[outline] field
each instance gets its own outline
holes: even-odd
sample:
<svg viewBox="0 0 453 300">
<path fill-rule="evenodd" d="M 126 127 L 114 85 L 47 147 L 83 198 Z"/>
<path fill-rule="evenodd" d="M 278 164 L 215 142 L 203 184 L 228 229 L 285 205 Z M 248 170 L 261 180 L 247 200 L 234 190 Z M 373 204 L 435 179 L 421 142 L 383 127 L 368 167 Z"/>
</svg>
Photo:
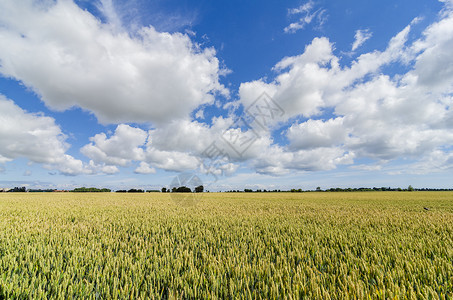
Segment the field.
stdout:
<svg viewBox="0 0 453 300">
<path fill-rule="evenodd" d="M 400 192 L 312 193 L 204 193 L 195 206 L 186 207 L 176 204 L 168 194 L 60 193 L 0 193 L 0 298 L 87 298 L 100 299 L 221 298 L 309 299 L 402 298 L 430 298 L 453 299 L 453 192 Z"/>
</svg>

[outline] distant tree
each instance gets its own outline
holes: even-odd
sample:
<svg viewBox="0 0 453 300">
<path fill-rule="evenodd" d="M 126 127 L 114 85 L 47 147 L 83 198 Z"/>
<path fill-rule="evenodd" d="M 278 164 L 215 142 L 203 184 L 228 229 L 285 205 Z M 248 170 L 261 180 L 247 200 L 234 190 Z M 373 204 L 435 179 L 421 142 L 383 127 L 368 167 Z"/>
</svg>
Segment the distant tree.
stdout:
<svg viewBox="0 0 453 300">
<path fill-rule="evenodd" d="M 407 189 L 409 191 L 414 191 L 414 189 L 410 184 Z"/>
<path fill-rule="evenodd" d="M 316 191 L 321 191 L 321 187 L 318 186 L 316 189 Z"/>
<path fill-rule="evenodd" d="M 111 190 L 106 188 L 98 189 L 100 188 L 91 187 L 89 188 L 83 187 L 79 188 L 76 188 L 71 191 L 72 192 L 111 192 Z"/>
<path fill-rule="evenodd" d="M 161 189 L 162 193 L 166 193 L 167 192 L 167 188 L 165 187 L 164 187 Z"/>
<path fill-rule="evenodd" d="M 177 188 L 176 187 L 175 192 L 182 193 L 191 193 L 192 191 L 191 189 L 185 186 L 182 186 Z"/>
<path fill-rule="evenodd" d="M 28 190 L 28 192 L 52 192 L 55 190 L 51 189 L 32 189 Z M 0 191 L 1 193 L 1 189 Z"/>
<path fill-rule="evenodd" d="M 195 192 L 197 193 L 201 193 L 205 190 L 204 189 L 203 185 L 199 185 L 201 186 L 197 186 L 195 189 Z"/>
<path fill-rule="evenodd" d="M 8 191 L 9 192 L 26 192 L 26 188 L 24 187 L 14 187 L 14 188 Z"/>
<path fill-rule="evenodd" d="M 253 192 L 253 190 L 249 189 L 244 189 L 244 192 Z"/>
</svg>

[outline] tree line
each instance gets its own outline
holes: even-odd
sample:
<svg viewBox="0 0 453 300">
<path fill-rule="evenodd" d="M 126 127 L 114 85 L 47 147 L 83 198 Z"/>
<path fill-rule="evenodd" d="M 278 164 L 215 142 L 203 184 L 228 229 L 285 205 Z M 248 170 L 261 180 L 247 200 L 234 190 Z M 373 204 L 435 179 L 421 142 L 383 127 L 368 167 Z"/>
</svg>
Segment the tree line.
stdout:
<svg viewBox="0 0 453 300">
<path fill-rule="evenodd" d="M 177 187 L 173 187 L 170 189 L 165 188 L 167 187 L 163 187 L 161 190 L 162 193 L 171 193 L 169 192 L 178 193 L 189 193 L 193 192 L 197 193 L 201 193 L 205 190 L 204 189 L 203 185 L 202 185 L 195 187 L 193 190 L 188 187 L 184 186 Z"/>
<path fill-rule="evenodd" d="M 280 192 L 291 193 L 314 192 L 357 192 L 380 191 L 453 191 L 453 189 L 415 188 L 410 185 L 406 188 L 377 187 L 369 188 L 362 187 L 358 188 L 334 188 L 322 189 L 318 187 L 314 190 L 292 189 L 288 190 L 272 189 L 274 190 L 261 189 L 251 190 L 253 189 L 235 190 L 228 190 L 224 192 L 233 193 L 250 193 L 273 192 L 273 193 Z M 158 192 L 167 193 L 201 193 L 205 191 L 203 185 L 200 185 L 192 189 L 188 187 L 184 186 L 168 188 L 164 187 L 159 190 L 145 190 L 141 189 L 117 190 L 114 192 L 121 193 L 153 193 L 151 192 L 160 193 Z M 112 190 L 107 188 L 84 187 L 76 188 L 72 190 L 41 189 L 26 189 L 26 187 L 15 187 L 11 189 L 0 189 L 0 192 L 77 192 L 112 192 Z"/>
<path fill-rule="evenodd" d="M 453 189 L 449 189 L 421 188 L 415 188 L 410 185 L 406 188 L 402 188 L 380 187 L 367 188 L 363 187 L 357 188 L 335 188 L 321 189 L 321 187 L 317 187 L 315 190 L 311 190 L 295 189 L 295 188 L 288 190 L 284 190 L 276 189 L 272 190 L 260 189 L 254 190 L 250 189 L 238 190 L 229 190 L 225 192 L 234 192 L 238 193 L 242 192 L 249 193 L 272 192 L 296 193 L 309 192 L 356 192 L 379 191 L 453 191 Z"/>
</svg>

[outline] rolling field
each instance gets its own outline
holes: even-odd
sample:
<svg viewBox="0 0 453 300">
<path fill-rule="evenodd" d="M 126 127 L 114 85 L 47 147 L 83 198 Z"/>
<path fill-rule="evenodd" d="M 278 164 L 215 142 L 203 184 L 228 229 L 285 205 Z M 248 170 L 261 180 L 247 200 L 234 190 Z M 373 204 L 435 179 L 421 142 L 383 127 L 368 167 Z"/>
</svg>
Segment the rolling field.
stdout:
<svg viewBox="0 0 453 300">
<path fill-rule="evenodd" d="M 365 192 L 358 193 L 205 193 L 195 206 L 185 207 L 175 204 L 169 194 L 67 193 L 0 193 L 0 298 L 90 298 L 94 299 L 197 298 L 273 298 L 347 299 L 364 298 L 453 299 L 453 192 Z"/>
</svg>

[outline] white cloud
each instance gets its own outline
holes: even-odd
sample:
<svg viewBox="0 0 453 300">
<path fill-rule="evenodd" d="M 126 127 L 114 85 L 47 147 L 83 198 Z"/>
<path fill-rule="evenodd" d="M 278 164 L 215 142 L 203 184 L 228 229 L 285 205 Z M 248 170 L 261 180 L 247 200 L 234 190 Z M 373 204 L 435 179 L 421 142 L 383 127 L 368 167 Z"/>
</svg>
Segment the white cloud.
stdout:
<svg viewBox="0 0 453 300">
<path fill-rule="evenodd" d="M 149 131 L 149 135 L 148 142 L 146 146 L 146 156 L 145 161 L 154 167 L 172 171 L 194 170 L 199 168 L 203 169 L 203 159 L 209 158 L 210 154 L 209 150 L 213 143 L 225 153 L 229 155 L 230 160 L 222 161 L 217 171 L 221 171 L 225 174 L 230 173 L 238 167 L 233 163 L 241 159 L 221 138 L 226 129 L 233 123 L 233 119 L 219 117 L 212 120 L 211 126 L 195 121 L 174 122 L 166 126 Z"/>
<path fill-rule="evenodd" d="M 370 30 L 368 29 L 359 30 L 361 29 L 355 31 L 355 39 L 352 45 L 351 51 L 354 51 L 362 45 L 369 39 L 372 37 L 372 32 L 368 31 Z"/>
<path fill-rule="evenodd" d="M 453 8 L 453 0 L 440 0 L 438 1 L 443 2 L 448 10 L 452 10 Z"/>
<path fill-rule="evenodd" d="M 195 115 L 195 118 L 200 119 L 204 119 L 204 111 L 205 110 L 201 109 L 197 111 Z"/>
<path fill-rule="evenodd" d="M 0 163 L 4 163 L 17 158 L 26 158 L 33 162 L 39 163 L 50 169 L 58 169 L 62 174 L 72 175 L 90 172 L 84 166 L 82 162 L 67 154 L 69 146 L 65 141 L 66 137 L 61 131 L 60 127 L 56 125 L 54 119 L 40 114 L 36 114 L 28 113 L 20 108 L 12 101 L 7 99 L 2 95 L 0 95 Z"/>
<path fill-rule="evenodd" d="M 223 119 L 217 119 L 220 121 L 214 121 L 214 126 L 210 127 L 206 124 L 195 121 L 189 121 L 185 120 L 178 122 L 173 122 L 167 125 L 150 131 L 150 138 L 147 146 L 148 149 L 153 148 L 166 151 L 176 151 L 185 152 L 200 153 L 210 145 L 213 141 L 215 139 L 220 136 L 222 128 L 224 125 Z"/>
<path fill-rule="evenodd" d="M 373 165 L 361 164 L 359 165 L 355 165 L 350 167 L 351 169 L 367 171 L 378 171 L 382 170 L 382 165 Z"/>
<path fill-rule="evenodd" d="M 106 18 L 108 23 L 112 25 L 114 29 L 120 31 L 122 27 L 122 23 L 121 19 L 118 15 L 113 2 L 112 0 L 99 0 L 96 5 L 98 9 Z"/>
<path fill-rule="evenodd" d="M 386 49 L 362 54 L 348 66 L 340 66 L 340 58 L 334 55 L 333 44 L 326 38 L 315 38 L 301 55 L 283 58 L 273 69 L 278 73 L 274 80 L 268 82 L 264 79 L 242 83 L 239 90 L 240 103 L 247 108 L 264 92 L 272 96 L 273 101 L 283 108 L 284 115 L 268 122 L 272 131 L 276 125 L 291 122 L 286 134 L 289 143 L 286 147 L 275 144 L 270 131 L 256 128 L 258 136 L 246 151 L 238 155 L 220 138 L 225 132 L 232 133 L 239 141 L 253 133 L 245 128 L 228 129 L 234 120 L 220 118 L 213 120 L 212 125 L 187 120 L 171 122 L 145 133 L 132 147 L 139 149 L 140 155 L 113 155 L 108 151 L 102 151 L 106 155 L 98 163 L 125 165 L 134 160 L 146 163 L 150 167 L 178 171 L 200 168 L 200 160 L 206 156 L 203 152 L 215 141 L 220 141 L 219 147 L 228 150 L 230 160 L 215 172 L 220 173 L 238 169 L 238 164 L 246 164 L 263 174 L 281 175 L 294 171 L 320 171 L 331 170 L 340 165 L 351 165 L 356 158 L 369 158 L 379 161 L 388 161 L 400 159 L 423 160 L 439 150 L 448 158 L 451 151 L 444 146 L 453 144 L 453 114 L 450 109 L 453 105 L 449 67 L 453 59 L 447 55 L 452 35 L 447 34 L 452 26 L 448 15 L 428 28 L 421 39 L 407 46 L 407 37 L 411 28 L 410 24 L 391 39 Z M 420 80 L 423 76 L 422 71 L 431 59 L 434 66 L 446 66 L 445 77 L 435 82 Z M 381 69 L 391 63 L 400 63 L 413 66 L 409 72 L 392 77 L 381 73 Z M 357 166 L 360 170 L 380 170 L 381 165 Z M 299 122 L 301 116 L 309 120 Z M 106 137 L 101 135 L 99 140 L 104 141 Z M 326 115 L 325 110 L 333 112 Z M 310 119 L 316 116 L 319 120 Z M 135 153 L 129 150 L 124 153 Z"/>
<path fill-rule="evenodd" d="M 148 148 L 146 155 L 146 162 L 158 168 L 169 171 L 177 171 L 179 172 L 187 170 L 196 170 L 200 165 L 200 163 L 196 156 L 184 152 L 172 151 L 166 151 L 158 150 L 154 148 Z"/>
<path fill-rule="evenodd" d="M 219 100 L 215 104 L 231 110 L 228 118 L 214 118 L 211 125 L 188 119 L 194 110 L 196 118 L 202 118 L 206 103 L 213 103 L 214 93 L 227 91 L 217 82 L 221 71 L 213 49 L 200 49 L 187 35 L 160 33 L 151 28 L 141 30 L 138 37 L 132 37 L 113 28 L 111 24 L 102 24 L 87 12 L 82 11 L 70 1 L 58 2 L 45 8 L 34 6 L 29 2 L 6 2 L 0 3 L 0 38 L 9 45 L 0 44 L 1 73 L 16 78 L 33 88 L 50 107 L 63 109 L 75 105 L 88 109 L 105 122 L 135 121 L 152 121 L 158 125 L 149 131 L 124 124 L 119 124 L 113 134 L 98 133 L 80 151 L 91 160 L 88 166 L 68 155 L 64 136 L 52 118 L 26 113 L 9 101 L 3 100 L 4 126 L 0 127 L 0 163 L 19 157 L 25 157 L 68 174 L 101 172 L 114 175 L 122 167 L 137 163 L 135 173 L 148 174 L 156 172 L 156 168 L 172 171 L 202 169 L 201 160 L 208 157 L 205 151 L 214 142 L 229 154 L 229 158 L 213 172 L 217 175 L 234 173 L 238 167 L 247 164 L 261 174 L 281 175 L 296 172 L 333 170 L 340 165 L 350 165 L 358 158 L 370 158 L 381 163 L 352 166 L 354 170 L 385 171 L 384 164 L 393 160 L 415 161 L 407 167 L 408 172 L 419 173 L 450 169 L 452 165 L 453 123 L 453 58 L 450 54 L 453 47 L 453 13 L 444 10 L 439 21 L 429 26 L 418 40 L 408 44 L 408 36 L 417 19 L 392 38 L 384 51 L 374 51 L 360 55 L 349 66 L 342 65 L 332 42 L 326 37 L 314 38 L 300 55 L 283 58 L 273 69 L 277 74 L 271 81 L 264 78 L 240 84 L 238 101 L 223 105 Z M 254 127 L 255 132 L 243 128 L 231 128 L 238 103 L 248 108 L 265 91 L 285 112 L 269 122 L 269 130 Z M 313 23 L 324 12 L 314 9 L 314 1 L 288 12 L 302 17 L 295 27 Z M 256 140 L 240 155 L 221 137 L 226 133 L 241 141 L 256 133 Z M 273 131 L 286 124 L 288 145 L 281 146 L 273 140 Z M 353 52 L 372 35 L 368 30 L 358 30 L 352 48 Z M 410 70 L 396 75 L 382 74 L 388 64 L 401 64 Z M 112 1 L 105 0 L 103 6 L 107 19 L 114 20 Z M 21 22 L 13 18 L 21 12 L 29 22 Z"/>
<path fill-rule="evenodd" d="M 152 174 L 156 173 L 156 170 L 149 165 L 148 163 L 144 162 L 140 162 L 139 166 L 136 168 L 134 172 L 138 174 Z"/>
<path fill-rule="evenodd" d="M 349 66 L 340 67 L 340 59 L 333 54 L 333 46 L 327 38 L 315 38 L 301 55 L 283 58 L 274 68 L 278 75 L 270 83 L 263 79 L 241 84 L 239 92 L 241 103 L 247 108 L 263 91 L 267 93 L 286 111 L 280 122 L 294 122 L 287 131 L 288 147 L 281 147 L 270 144 L 254 161 L 254 165 L 259 172 L 274 174 L 283 174 L 292 170 L 327 170 L 335 168 L 339 164 L 351 164 L 355 158 L 370 158 L 380 161 L 406 159 L 421 161 L 412 166 L 418 170 L 433 169 L 432 156 L 442 157 L 437 162 L 448 164 L 452 151 L 449 146 L 453 144 L 453 112 L 453 58 L 450 54 L 453 47 L 453 12 L 443 13 L 441 19 L 427 28 L 422 37 L 407 46 L 407 38 L 411 28 L 410 24 L 392 38 L 384 52 L 376 51 L 362 54 Z M 391 63 L 413 67 L 407 72 L 392 77 L 381 73 L 382 67 Z M 324 120 L 309 120 L 299 123 L 292 120 L 302 117 L 325 116 Z M 363 42 L 366 37 L 362 32 L 356 42 Z M 369 170 L 378 170 L 381 166 L 370 166 Z M 325 114 L 325 110 L 333 111 L 333 115 Z M 417 23 L 416 18 L 411 24 Z"/>
<path fill-rule="evenodd" d="M 192 42 L 189 36 L 179 33 L 159 33 L 152 27 L 141 28 L 134 36 L 116 30 L 109 24 L 103 24 L 88 12 L 83 10 L 71 1 L 39 2 L 30 0 L 20 1 L 0 1 L 0 71 L 3 76 L 17 79 L 35 91 L 48 106 L 54 109 L 64 110 L 76 105 L 92 112 L 104 123 L 137 122 L 165 123 L 175 119 L 188 118 L 191 112 L 202 104 L 213 103 L 215 94 L 228 95 L 228 90 L 219 83 L 220 65 L 213 48 L 202 48 L 197 44 Z M 114 17 L 114 9 L 110 1 L 105 0 L 102 7 L 109 20 Z"/>
<path fill-rule="evenodd" d="M 315 38 L 305 49 L 304 53 L 298 56 L 286 57 L 276 64 L 274 70 L 279 73 L 272 82 L 268 83 L 262 79 L 240 84 L 239 95 L 244 106 L 248 107 L 261 93 L 266 92 L 282 107 L 285 112 L 284 121 L 296 116 L 312 117 L 320 114 L 324 107 L 334 107 L 344 99 L 345 92 L 361 82 L 368 75 L 376 75 L 383 66 L 393 62 L 398 62 L 405 53 L 407 36 L 410 30 L 410 26 L 407 27 L 391 39 L 385 51 L 376 51 L 360 55 L 349 67 L 340 67 L 339 60 L 333 53 L 333 46 L 327 38 Z"/>
<path fill-rule="evenodd" d="M 134 161 L 140 162 L 140 166 L 134 171 L 137 173 L 148 173 L 156 171 L 152 167 L 172 171 L 194 170 L 200 166 L 200 158 L 205 150 L 214 140 L 219 139 L 223 129 L 228 125 L 227 120 L 221 118 L 217 118 L 211 127 L 195 121 L 191 122 L 183 120 L 179 122 L 173 122 L 162 127 L 147 131 L 124 124 L 118 125 L 113 135 L 109 137 L 104 133 L 97 134 L 90 139 L 91 143 L 84 146 L 80 151 L 93 161 L 91 166 L 93 170 L 98 170 L 103 166 L 118 166 L 125 167 L 129 165 Z"/>
<path fill-rule="evenodd" d="M 343 118 L 336 118 L 328 120 L 325 122 L 321 120 L 309 120 L 303 123 L 297 124 L 293 124 L 288 130 L 287 136 L 290 142 L 291 147 L 298 149 L 310 149 L 322 147 L 330 147 L 340 145 L 344 143 L 347 136 L 347 132 L 343 125 Z"/>
<path fill-rule="evenodd" d="M 260 136 L 242 153 L 235 152 L 236 145 L 229 144 L 221 137 L 235 130 L 234 139 L 241 141 L 250 132 L 239 129 L 230 129 L 231 124 L 235 124 L 232 119 L 219 117 L 213 120 L 211 126 L 195 121 L 188 121 L 174 122 L 158 128 L 147 131 L 124 124 L 120 124 L 111 136 L 104 133 L 97 134 L 89 140 L 92 142 L 82 147 L 81 152 L 91 159 L 90 168 L 94 172 L 105 172 L 102 168 L 107 166 L 122 167 L 128 166 L 133 162 L 140 162 L 139 167 L 136 168 L 135 173 L 145 173 L 155 172 L 155 168 L 171 171 L 182 171 L 200 169 L 201 172 L 226 175 L 231 174 L 239 167 L 239 163 L 254 159 L 261 153 L 262 149 L 266 149 L 273 143 L 267 135 Z M 213 144 L 220 152 L 215 154 L 223 157 L 213 157 Z M 212 169 L 211 160 L 219 158 L 215 163 L 215 170 Z"/>
<path fill-rule="evenodd" d="M 320 66 L 333 60 L 331 45 L 327 38 L 316 38 L 306 48 L 304 54 L 296 57 L 289 57 L 284 59 L 275 66 L 275 71 L 281 71 L 289 68 L 288 72 L 282 72 L 272 83 L 265 83 L 264 80 L 259 80 L 240 84 L 239 94 L 245 107 L 247 107 L 263 92 L 267 93 L 284 109 L 286 119 L 301 114 L 308 117 L 319 113 L 319 108 L 323 106 L 323 95 L 330 85 L 335 83 L 329 81 L 331 76 L 330 72 L 336 72 Z"/>
<path fill-rule="evenodd" d="M 281 175 L 289 173 L 291 170 L 302 171 L 323 171 L 335 169 L 337 165 L 344 164 L 349 164 L 353 163 L 354 154 L 350 153 L 339 147 L 321 147 L 314 149 L 292 151 L 288 151 L 282 147 L 278 146 L 273 146 L 267 149 L 262 149 L 261 153 L 256 158 L 252 163 L 257 172 L 265 174 L 276 175 Z"/>
<path fill-rule="evenodd" d="M 314 3 L 313 1 L 309 1 L 304 4 L 303 4 L 297 8 L 290 9 L 289 12 L 290 15 L 305 13 L 306 14 L 311 12 L 314 7 Z"/>
<path fill-rule="evenodd" d="M 283 29 L 285 33 L 294 33 L 299 30 L 304 29 L 306 25 L 310 24 L 316 20 L 317 26 L 319 28 L 325 23 L 327 19 L 326 10 L 324 9 L 318 9 L 314 11 L 315 6 L 314 2 L 310 0 L 304 4 L 296 8 L 290 9 L 289 8 L 288 13 L 291 17 L 295 15 L 299 17 L 298 21 L 292 23 Z"/>
<path fill-rule="evenodd" d="M 104 165 L 102 166 L 94 169 L 96 170 L 96 169 L 101 172 L 110 175 L 115 174 L 119 172 L 119 169 L 115 166 L 108 165 Z"/>
<path fill-rule="evenodd" d="M 449 94 L 453 92 L 453 61 L 451 53 L 451 49 L 453 49 L 453 12 L 450 12 L 447 16 L 438 22 L 433 24 L 427 28 L 422 39 L 418 40 L 415 44 L 415 49 L 422 52 L 416 57 L 414 69 L 406 75 L 406 80 L 411 81 L 416 80 L 416 84 L 432 92 Z"/>
<path fill-rule="evenodd" d="M 91 143 L 81 148 L 81 152 L 96 164 L 116 165 L 124 167 L 128 165 L 132 160 L 138 161 L 143 160 L 145 156 L 144 149 L 142 147 L 146 142 L 148 136 L 147 132 L 139 128 L 135 128 L 125 124 L 121 124 L 117 126 L 114 134 L 108 139 L 105 133 L 96 134 L 94 137 L 90 138 Z"/>
<path fill-rule="evenodd" d="M 447 152 L 437 149 L 430 153 L 422 159 L 414 164 L 409 166 L 406 171 L 407 173 L 416 174 L 425 174 L 438 172 L 453 169 L 453 151 Z"/>
</svg>

